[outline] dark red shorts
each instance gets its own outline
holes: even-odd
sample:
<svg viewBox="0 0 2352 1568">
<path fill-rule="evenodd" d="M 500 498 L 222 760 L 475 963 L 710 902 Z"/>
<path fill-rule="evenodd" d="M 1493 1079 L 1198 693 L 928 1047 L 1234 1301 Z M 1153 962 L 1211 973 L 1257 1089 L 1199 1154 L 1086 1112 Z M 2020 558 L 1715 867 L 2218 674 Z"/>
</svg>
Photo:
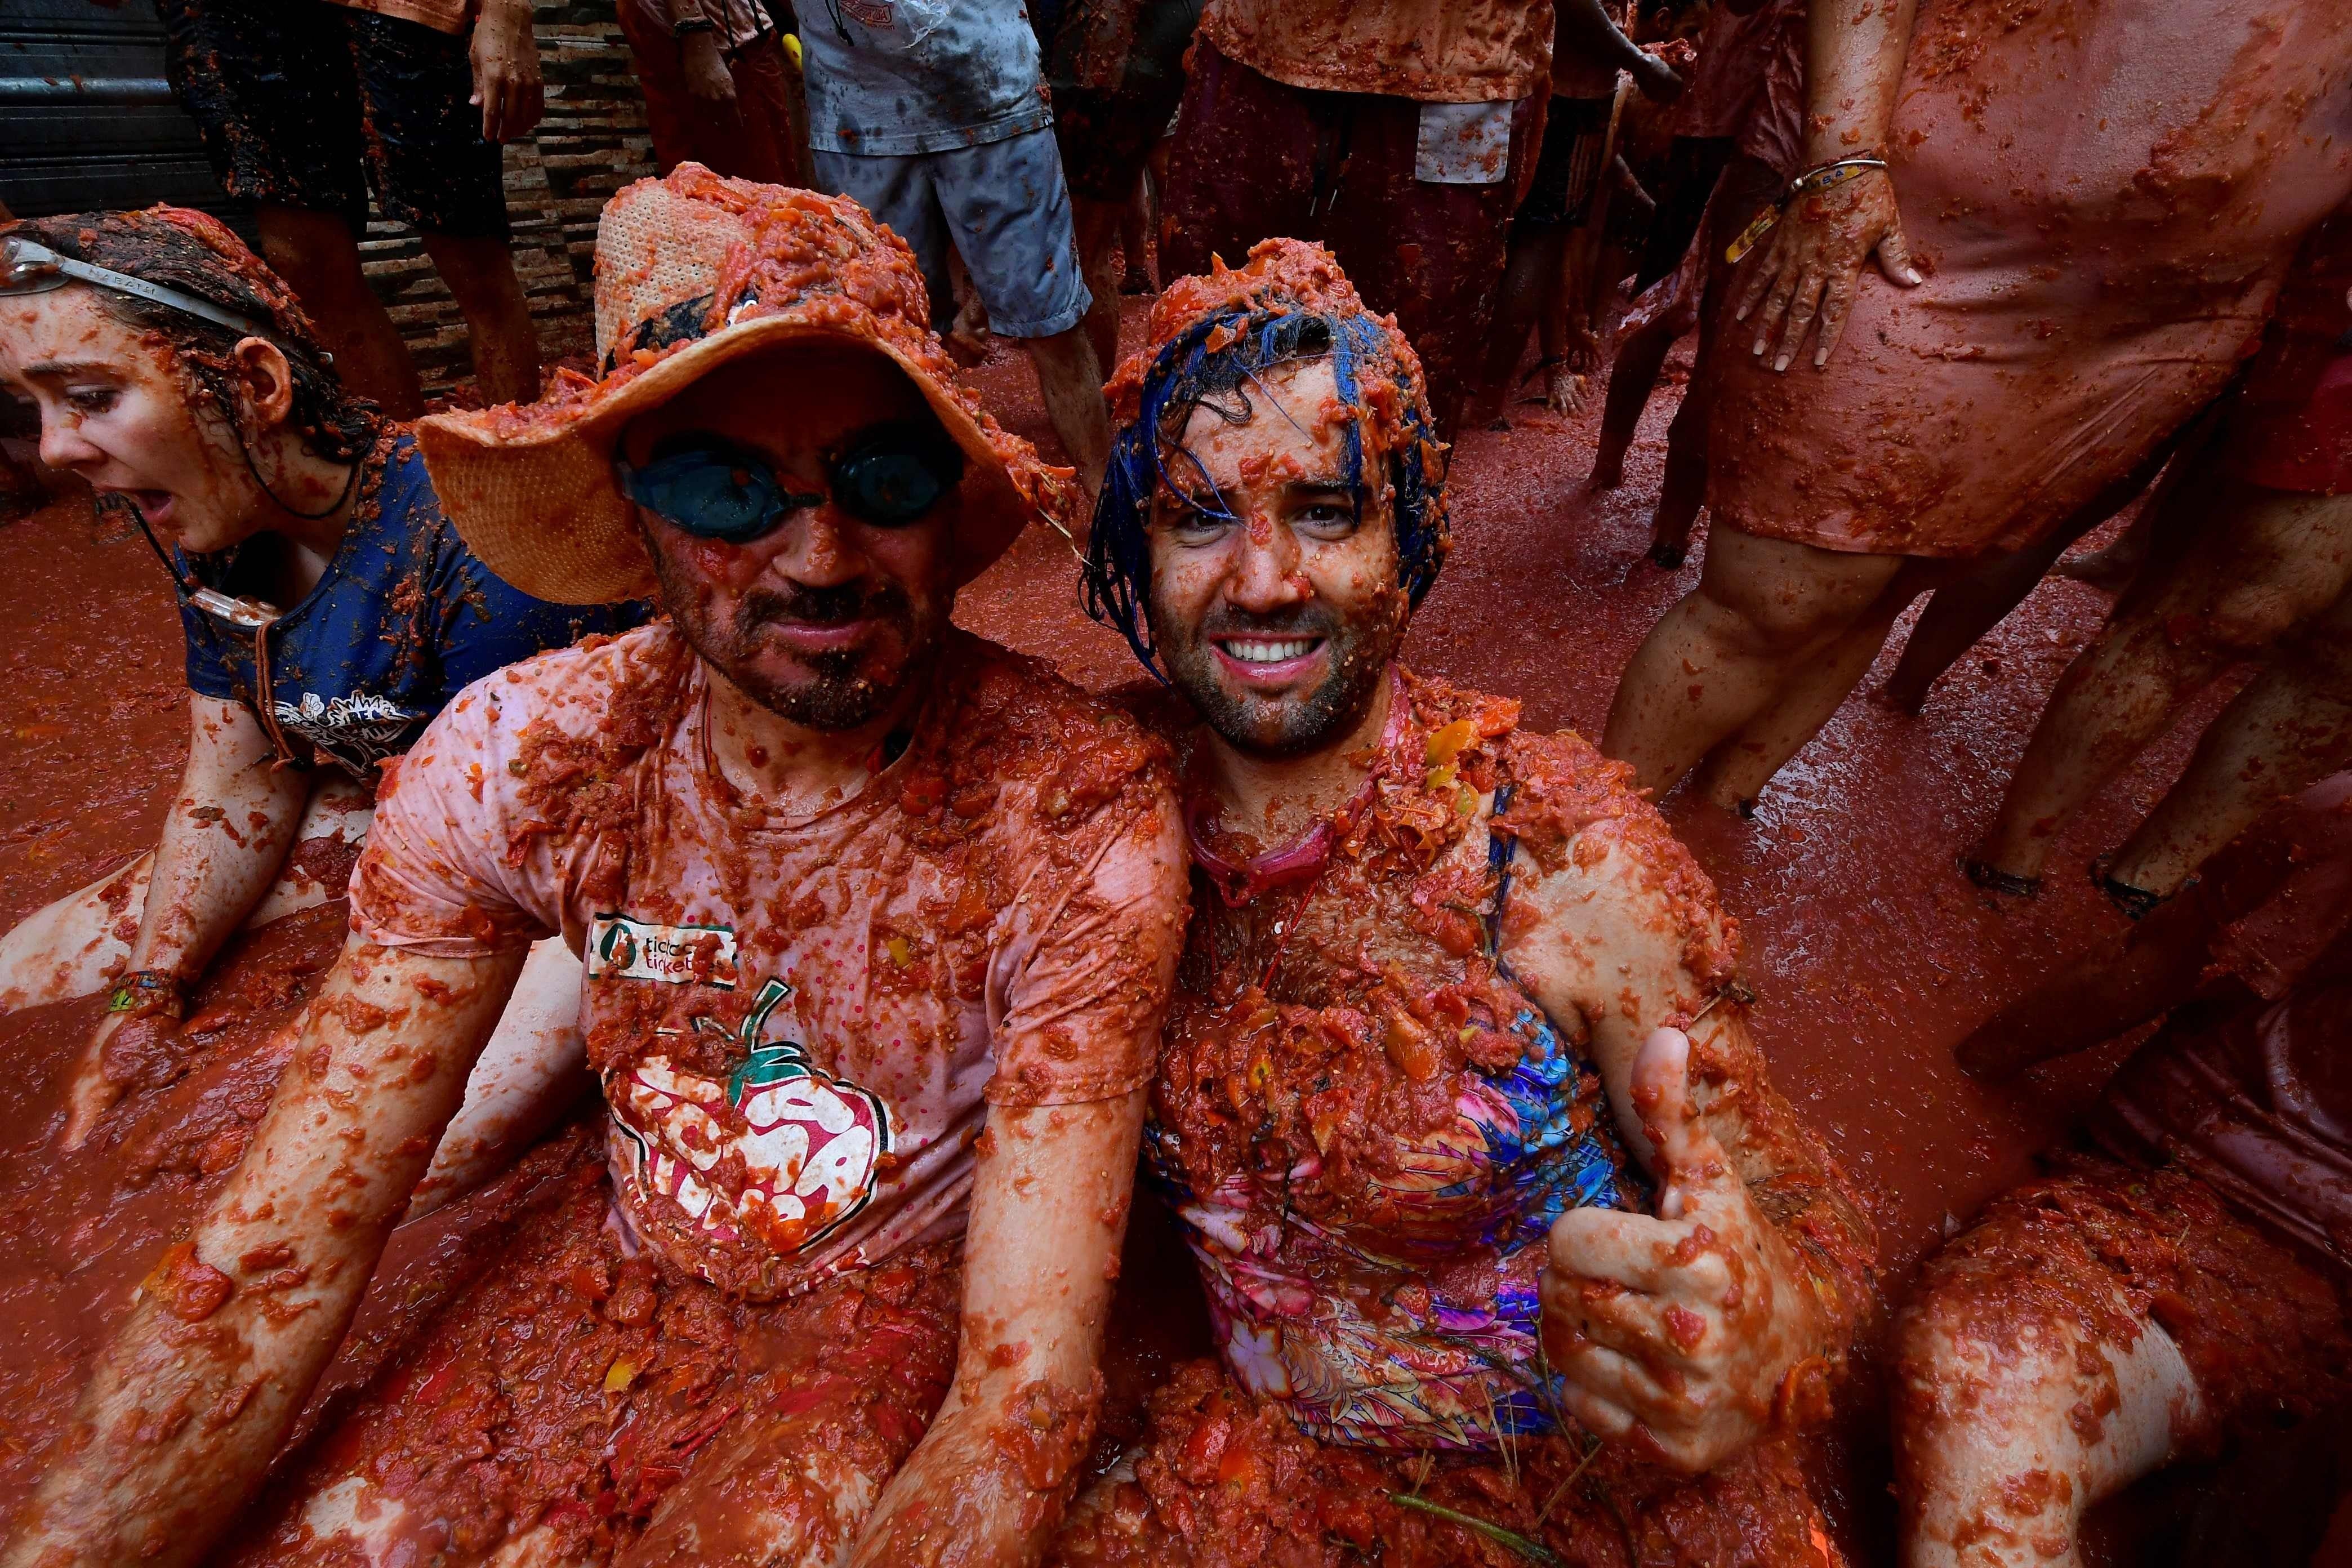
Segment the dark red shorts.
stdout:
<svg viewBox="0 0 2352 1568">
<path fill-rule="evenodd" d="M 666 174 L 682 162 L 696 161 L 721 174 L 769 184 L 804 185 L 814 177 L 803 166 L 804 127 L 800 125 L 790 64 L 779 36 L 772 32 L 735 52 L 729 61 L 737 96 L 733 113 L 709 107 L 688 92 L 678 45 L 665 17 L 652 15 L 648 0 L 619 0 L 615 15 L 630 48 L 646 106 L 657 166 Z"/>
<path fill-rule="evenodd" d="M 158 0 L 168 40 L 164 68 L 177 100 L 196 124 L 223 187 L 238 199 L 340 215 L 358 236 L 365 231 L 371 188 L 384 216 L 421 230 L 466 237 L 508 237 L 500 150 L 481 137 L 479 109 L 467 102 L 473 89 L 467 37 L 446 35 L 406 20 L 309 0 Z"/>
<path fill-rule="evenodd" d="M 2245 376 L 2229 426 L 2232 469 L 2238 477 L 2269 489 L 2325 496 L 2352 492 L 2352 213 L 2339 213 L 2318 226 L 2298 254 L 2279 297 L 2276 310 Z"/>
<path fill-rule="evenodd" d="M 1512 110 L 1507 165 L 1501 179 L 1481 184 L 1426 183 L 1416 178 L 1422 104 L 1409 99 L 1307 90 L 1279 83 L 1221 54 L 1204 39 L 1197 39 L 1171 155 L 1160 250 L 1163 279 L 1207 272 L 1213 255 L 1237 266 L 1258 240 L 1283 236 L 1327 244 L 1372 310 L 1393 313 L 1422 360 L 1441 428 L 1457 406 L 1483 353 L 1505 260 L 1508 227 L 1537 140 L 1538 100 L 1523 100 Z"/>
</svg>

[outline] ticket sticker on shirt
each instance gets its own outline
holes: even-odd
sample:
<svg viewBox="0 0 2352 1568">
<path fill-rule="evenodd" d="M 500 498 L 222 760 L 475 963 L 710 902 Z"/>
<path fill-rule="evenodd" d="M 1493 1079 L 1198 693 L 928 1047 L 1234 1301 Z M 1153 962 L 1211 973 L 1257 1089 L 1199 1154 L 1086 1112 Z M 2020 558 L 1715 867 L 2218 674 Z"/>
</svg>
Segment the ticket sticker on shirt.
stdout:
<svg viewBox="0 0 2352 1568">
<path fill-rule="evenodd" d="M 674 984 L 700 984 L 731 991 L 737 983 L 737 942 L 732 928 L 722 925 L 667 925 L 639 921 L 621 913 L 604 913 L 592 920 L 586 945 L 586 972 L 592 977 L 607 976 Z"/>
<path fill-rule="evenodd" d="M 1420 183 L 1481 185 L 1501 183 L 1508 172 L 1513 101 L 1476 103 L 1424 103 L 1421 108 L 1417 133 L 1414 177 Z"/>
</svg>

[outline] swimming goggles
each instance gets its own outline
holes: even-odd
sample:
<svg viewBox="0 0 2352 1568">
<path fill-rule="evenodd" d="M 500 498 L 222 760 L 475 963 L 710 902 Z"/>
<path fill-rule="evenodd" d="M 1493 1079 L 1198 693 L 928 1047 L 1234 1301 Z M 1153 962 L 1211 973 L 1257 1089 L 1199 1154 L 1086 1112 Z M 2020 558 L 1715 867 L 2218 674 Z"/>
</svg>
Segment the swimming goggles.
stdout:
<svg viewBox="0 0 2352 1568">
<path fill-rule="evenodd" d="M 79 281 L 161 305 L 222 326 L 243 336 L 275 338 L 272 328 L 182 290 L 64 256 L 37 242 L 19 237 L 0 237 L 0 296 L 24 296 L 51 291 Z M 320 354 L 321 361 L 331 363 L 330 356 Z"/>
<path fill-rule="evenodd" d="M 827 497 L 790 490 L 766 458 L 711 432 L 684 432 L 664 438 L 641 468 L 614 459 L 620 490 L 627 499 L 696 537 L 743 545 L 772 532 L 793 511 L 820 505 Z M 831 496 L 842 511 L 864 522 L 886 528 L 908 525 L 928 514 L 961 479 L 963 454 L 944 434 L 909 423 L 887 425 L 866 432 L 847 451 L 826 465 Z"/>
</svg>

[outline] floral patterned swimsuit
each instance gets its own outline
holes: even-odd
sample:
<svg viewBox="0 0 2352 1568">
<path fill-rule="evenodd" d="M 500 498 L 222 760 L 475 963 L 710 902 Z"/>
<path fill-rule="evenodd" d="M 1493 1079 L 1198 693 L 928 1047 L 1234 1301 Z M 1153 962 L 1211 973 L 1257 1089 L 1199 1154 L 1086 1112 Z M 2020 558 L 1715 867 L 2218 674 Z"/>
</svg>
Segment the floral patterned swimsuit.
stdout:
<svg viewBox="0 0 2352 1568">
<path fill-rule="evenodd" d="M 1498 954 L 1515 854 L 1508 756 L 1517 705 L 1416 680 L 1402 689 L 1366 795 L 1337 819 L 1313 870 L 1241 889 L 1194 819 L 1196 914 L 1146 1136 L 1147 1166 L 1180 1218 L 1202 1272 L 1216 1341 L 1232 1376 L 1323 1441 L 1373 1447 L 1477 1449 L 1558 1425 L 1559 1405 L 1539 1347 L 1538 1283 L 1550 1225 L 1571 1206 L 1646 1207 L 1645 1177 L 1626 1160 L 1579 1022 L 1553 1020 Z"/>
</svg>

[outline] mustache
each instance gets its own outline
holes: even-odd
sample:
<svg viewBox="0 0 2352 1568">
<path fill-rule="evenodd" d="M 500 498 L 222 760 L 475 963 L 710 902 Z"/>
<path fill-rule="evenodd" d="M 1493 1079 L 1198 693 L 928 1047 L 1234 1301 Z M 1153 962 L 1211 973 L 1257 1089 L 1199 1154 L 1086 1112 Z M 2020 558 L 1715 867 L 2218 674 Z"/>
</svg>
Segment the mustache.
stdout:
<svg viewBox="0 0 2352 1568">
<path fill-rule="evenodd" d="M 748 627 L 784 621 L 815 626 L 835 626 L 864 619 L 905 619 L 912 611 L 906 590 L 895 584 L 887 584 L 870 592 L 856 584 L 815 586 L 796 584 L 784 590 L 756 588 L 746 594 L 738 610 L 738 625 Z"/>
<path fill-rule="evenodd" d="M 1203 639 L 1240 636 L 1281 638 L 1321 637 L 1334 641 L 1339 628 L 1336 616 L 1327 605 L 1313 601 L 1268 612 L 1254 612 L 1222 604 L 1203 617 L 1198 635 Z"/>
</svg>

